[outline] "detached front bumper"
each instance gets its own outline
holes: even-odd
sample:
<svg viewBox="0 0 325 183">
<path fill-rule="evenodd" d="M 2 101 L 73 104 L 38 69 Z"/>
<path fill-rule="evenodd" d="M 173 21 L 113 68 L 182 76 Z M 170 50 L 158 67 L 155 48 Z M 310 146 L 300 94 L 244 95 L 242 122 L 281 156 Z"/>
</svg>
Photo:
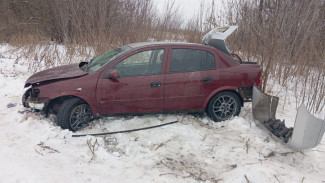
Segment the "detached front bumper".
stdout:
<svg viewBox="0 0 325 183">
<path fill-rule="evenodd" d="M 258 121 L 268 130 L 273 134 L 284 141 L 291 148 L 295 150 L 300 150 L 312 148 L 316 147 L 320 142 L 325 132 L 325 120 L 317 118 L 308 112 L 304 105 L 301 105 L 298 109 L 295 122 L 294 128 L 287 128 L 283 121 L 276 119 L 276 111 L 278 103 L 279 98 L 274 96 L 268 95 L 262 92 L 254 86 L 253 89 L 253 99 L 252 106 L 253 118 Z"/>
</svg>

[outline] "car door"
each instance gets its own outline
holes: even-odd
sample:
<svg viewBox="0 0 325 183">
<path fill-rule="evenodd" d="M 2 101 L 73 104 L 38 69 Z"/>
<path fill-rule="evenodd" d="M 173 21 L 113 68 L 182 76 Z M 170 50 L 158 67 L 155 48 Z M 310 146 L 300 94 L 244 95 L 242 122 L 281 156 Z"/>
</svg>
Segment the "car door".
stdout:
<svg viewBox="0 0 325 183">
<path fill-rule="evenodd" d="M 215 57 L 212 53 L 207 50 L 198 49 L 192 48 L 172 48 L 170 59 L 167 67 L 167 71 L 165 79 L 164 92 L 164 104 L 165 110 L 169 111 L 182 110 L 197 109 L 201 109 L 204 101 L 209 94 L 218 86 L 218 74 L 219 74 L 216 70 L 216 62 Z"/>
<path fill-rule="evenodd" d="M 117 71 L 119 75 L 117 79 L 102 79 L 99 83 L 100 93 L 98 97 L 98 107 L 101 113 L 108 114 L 130 113 L 153 112 L 163 111 L 163 85 L 164 75 L 162 71 L 164 67 L 165 51 L 162 47 L 155 49 L 150 49 L 138 51 L 134 53 L 130 56 L 113 65 L 108 72 L 113 69 Z"/>
</svg>

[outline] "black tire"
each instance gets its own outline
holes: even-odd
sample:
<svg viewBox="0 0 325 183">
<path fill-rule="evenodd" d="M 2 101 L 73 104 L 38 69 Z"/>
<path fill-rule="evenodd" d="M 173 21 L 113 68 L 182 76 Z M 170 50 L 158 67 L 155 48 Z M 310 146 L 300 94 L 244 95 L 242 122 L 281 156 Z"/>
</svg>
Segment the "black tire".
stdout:
<svg viewBox="0 0 325 183">
<path fill-rule="evenodd" d="M 78 98 L 70 98 L 63 102 L 58 111 L 57 116 L 57 122 L 59 126 L 63 129 L 68 129 L 71 131 L 76 131 L 84 127 L 90 122 L 92 117 L 92 113 L 90 108 L 89 105 L 82 100 Z"/>
<path fill-rule="evenodd" d="M 206 110 L 209 117 L 216 122 L 227 120 L 234 116 L 238 116 L 240 112 L 241 108 L 241 101 L 238 96 L 234 93 L 224 91 L 226 92 L 221 92 L 215 95 L 210 101 L 208 105 Z"/>
</svg>

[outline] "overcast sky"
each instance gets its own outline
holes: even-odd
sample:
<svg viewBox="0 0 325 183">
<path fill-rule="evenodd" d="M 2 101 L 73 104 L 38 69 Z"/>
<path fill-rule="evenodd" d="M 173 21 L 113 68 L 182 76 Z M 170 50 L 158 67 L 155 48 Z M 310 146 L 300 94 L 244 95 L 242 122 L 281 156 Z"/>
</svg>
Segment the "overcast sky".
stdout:
<svg viewBox="0 0 325 183">
<path fill-rule="evenodd" d="M 184 16 L 184 18 L 191 18 L 194 14 L 198 12 L 200 8 L 200 3 L 203 2 L 208 5 L 211 5 L 212 0 L 175 0 L 175 3 L 180 6 L 180 9 Z M 167 1 L 169 0 L 154 0 L 155 4 L 161 14 Z M 215 0 L 216 7 L 221 5 L 221 0 Z"/>
</svg>

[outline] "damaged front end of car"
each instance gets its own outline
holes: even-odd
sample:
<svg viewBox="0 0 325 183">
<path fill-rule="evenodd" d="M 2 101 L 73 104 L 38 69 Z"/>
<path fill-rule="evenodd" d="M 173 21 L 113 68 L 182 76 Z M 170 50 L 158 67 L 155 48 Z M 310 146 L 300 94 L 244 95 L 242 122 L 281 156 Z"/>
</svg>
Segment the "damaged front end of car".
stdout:
<svg viewBox="0 0 325 183">
<path fill-rule="evenodd" d="M 86 63 L 82 62 L 83 63 L 79 63 L 51 68 L 43 71 L 38 72 L 28 78 L 24 86 L 27 89 L 24 94 L 22 98 L 22 102 L 24 107 L 30 108 L 36 111 L 43 111 L 47 112 L 47 106 L 50 101 L 50 96 L 54 96 L 57 91 L 58 87 L 51 84 L 61 81 L 74 78 L 80 77 L 89 74 L 80 68 Z"/>
<path fill-rule="evenodd" d="M 33 110 L 37 111 L 41 111 L 45 109 L 49 101 L 49 98 L 41 98 L 40 95 L 40 90 L 37 88 L 33 86 L 30 86 L 25 92 L 22 98 L 22 103 L 24 107 L 33 109 Z"/>
<path fill-rule="evenodd" d="M 282 120 L 276 119 L 276 112 L 278 104 L 279 98 L 275 96 L 268 95 L 259 90 L 255 85 L 253 89 L 252 108 L 253 118 L 265 127 L 269 131 L 275 136 L 282 140 L 291 148 L 295 150 L 302 150 L 316 147 L 320 142 L 324 134 L 325 128 L 325 120 L 319 119 L 309 113 L 304 105 L 301 105 L 298 109 L 295 122 L 294 127 L 288 128 Z"/>
</svg>

